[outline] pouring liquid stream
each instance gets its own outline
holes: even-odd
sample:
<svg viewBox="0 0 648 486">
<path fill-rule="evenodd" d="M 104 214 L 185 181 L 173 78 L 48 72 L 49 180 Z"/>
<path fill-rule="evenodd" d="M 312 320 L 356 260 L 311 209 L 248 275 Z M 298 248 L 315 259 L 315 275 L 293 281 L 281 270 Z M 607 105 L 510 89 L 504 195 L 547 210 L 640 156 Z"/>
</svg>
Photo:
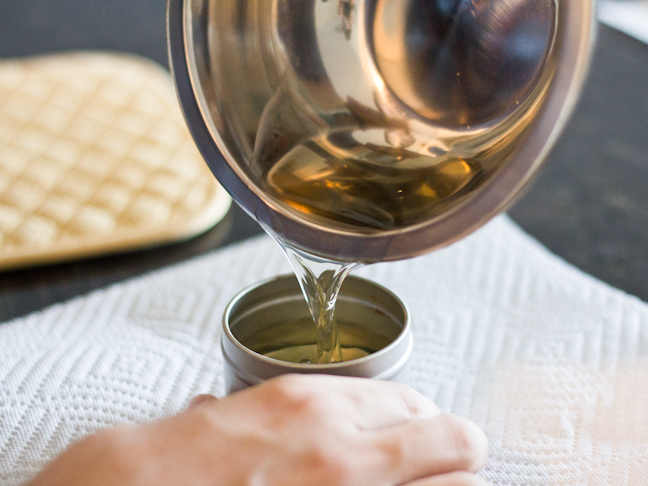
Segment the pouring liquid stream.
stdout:
<svg viewBox="0 0 648 486">
<path fill-rule="evenodd" d="M 298 280 L 307 303 L 316 328 L 317 340 L 316 344 L 317 364 L 324 364 L 340 362 L 358 358 L 367 353 L 361 353 L 359 349 L 353 348 L 345 349 L 341 343 L 335 316 L 335 308 L 338 295 L 345 278 L 353 270 L 363 265 L 356 263 L 343 263 L 317 257 L 295 248 L 275 235 L 272 231 L 268 231 L 283 250 L 288 258 Z M 300 362 L 306 364 L 314 364 L 307 355 L 313 354 L 296 349 L 284 351 L 285 360 Z M 304 356 L 295 356 L 301 351 Z"/>
<path fill-rule="evenodd" d="M 356 235 L 377 235 L 409 230 L 456 210 L 485 185 L 508 161 L 523 138 L 543 98 L 553 73 L 549 62 L 553 49 L 558 9 L 557 0 L 509 2 L 502 11 L 458 2 L 451 9 L 445 2 L 325 0 L 310 2 L 286 0 L 274 14 L 276 38 L 271 39 L 275 48 L 248 60 L 250 67 L 260 59 L 272 60 L 263 81 L 240 78 L 232 92 L 233 99 L 249 85 L 257 103 L 240 102 L 247 132 L 245 159 L 247 175 L 282 211 L 310 224 Z M 342 283 L 351 270 L 362 265 L 318 257 L 288 243 L 293 238 L 279 225 L 263 228 L 277 241 L 289 259 L 308 304 L 317 332 L 317 364 L 347 361 L 354 354 L 341 343 L 335 319 L 335 305 Z M 313 362 L 315 352 L 300 355 L 295 350 L 289 361 Z M 507 30 L 509 25 L 524 25 L 524 49 L 520 49 L 520 32 Z M 379 261 L 382 255 L 372 255 L 363 262 Z"/>
</svg>

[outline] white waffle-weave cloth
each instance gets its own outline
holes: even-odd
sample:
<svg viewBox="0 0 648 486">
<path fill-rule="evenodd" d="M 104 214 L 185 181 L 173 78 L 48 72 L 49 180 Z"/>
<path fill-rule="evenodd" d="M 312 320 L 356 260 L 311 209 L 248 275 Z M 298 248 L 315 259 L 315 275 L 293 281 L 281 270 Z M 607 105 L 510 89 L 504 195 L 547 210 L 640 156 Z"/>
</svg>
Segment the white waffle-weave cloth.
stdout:
<svg viewBox="0 0 648 486">
<path fill-rule="evenodd" d="M 602 22 L 627 34 L 634 37 L 643 42 L 648 43 L 648 0 L 601 0 L 598 5 L 598 19 Z"/>
<path fill-rule="evenodd" d="M 481 474 L 495 485 L 648 485 L 648 305 L 569 266 L 520 230 L 510 219 L 502 215 L 473 235 L 448 248 L 413 260 L 368 266 L 357 273 L 381 283 L 402 297 L 410 308 L 415 339 L 411 384 L 436 402 L 442 410 L 469 417 L 485 430 L 491 445 L 490 457 Z M 273 241 L 264 236 L 52 307 L 0 326 L 0 483 L 6 486 L 22 484 L 73 441 L 92 432 L 116 424 L 145 422 L 178 413 L 198 393 L 222 394 L 222 358 L 219 346 L 222 313 L 229 300 L 245 286 L 290 270 L 287 261 Z"/>
</svg>

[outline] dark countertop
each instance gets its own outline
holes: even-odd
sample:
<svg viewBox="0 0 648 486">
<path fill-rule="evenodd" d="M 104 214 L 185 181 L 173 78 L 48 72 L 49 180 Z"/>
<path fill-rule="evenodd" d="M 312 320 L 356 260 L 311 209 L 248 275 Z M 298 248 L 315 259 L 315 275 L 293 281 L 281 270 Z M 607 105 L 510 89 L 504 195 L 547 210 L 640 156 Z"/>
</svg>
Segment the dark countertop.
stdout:
<svg viewBox="0 0 648 486">
<path fill-rule="evenodd" d="M 590 75 L 578 107 L 561 139 L 541 171 L 535 183 L 508 212 L 521 226 L 555 253 L 585 271 L 648 302 L 648 46 L 615 30 L 601 26 Z M 29 0 L 1 0 L 0 5 L 0 58 L 84 49 L 128 51 L 148 57 L 166 66 L 165 0 Z M 0 273 L 0 322 L 132 276 L 204 253 L 261 232 L 259 226 L 234 205 L 227 217 L 212 230 L 190 241 L 160 248 L 57 265 Z"/>
</svg>

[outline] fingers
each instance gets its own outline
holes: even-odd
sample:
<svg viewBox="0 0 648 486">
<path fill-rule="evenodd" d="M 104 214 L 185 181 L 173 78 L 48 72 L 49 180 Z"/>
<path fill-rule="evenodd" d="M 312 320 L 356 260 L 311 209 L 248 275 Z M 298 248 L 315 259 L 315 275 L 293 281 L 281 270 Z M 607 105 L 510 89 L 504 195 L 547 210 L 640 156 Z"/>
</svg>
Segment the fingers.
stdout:
<svg viewBox="0 0 648 486">
<path fill-rule="evenodd" d="M 489 486 L 489 484 L 486 480 L 475 474 L 464 472 L 452 472 L 414 481 L 403 486 Z"/>
<path fill-rule="evenodd" d="M 439 410 L 433 402 L 408 386 L 397 383 L 356 378 L 327 376 L 323 375 L 287 375 L 268 382 L 260 387 L 258 392 L 275 397 L 269 404 L 277 410 L 287 407 L 293 402 L 302 403 L 309 400 L 316 407 L 310 412 L 327 415 L 337 420 L 351 421 L 354 425 L 363 430 L 379 429 L 403 423 L 409 420 L 433 417 L 439 415 Z"/>
<path fill-rule="evenodd" d="M 399 383 L 346 377 L 339 379 L 323 376 L 324 381 L 329 381 L 331 387 L 350 398 L 359 413 L 358 424 L 361 428 L 376 428 L 392 426 L 407 420 L 433 417 L 440 414 L 438 407 L 431 401 L 410 387 Z"/>
<path fill-rule="evenodd" d="M 232 395 L 220 401 L 210 395 L 197 397 L 190 404 L 195 413 L 183 414 L 188 420 L 194 415 L 199 426 L 194 427 L 198 437 L 208 426 L 219 432 L 207 434 L 208 442 L 222 435 L 230 437 L 223 441 L 232 447 L 240 442 L 249 452 L 251 443 L 255 444 L 256 455 L 243 455 L 251 460 L 264 456 L 264 464 L 276 464 L 264 473 L 280 476 L 288 469 L 301 478 L 296 484 L 398 484 L 410 486 L 481 486 L 485 483 L 471 472 L 478 471 L 487 457 L 488 445 L 484 434 L 471 421 L 450 415 L 441 415 L 433 403 L 409 387 L 395 383 L 352 378 L 310 375 L 287 375 Z M 181 428 L 186 432 L 190 428 L 185 425 Z"/>
<path fill-rule="evenodd" d="M 192 399 L 187 409 L 190 410 L 204 403 L 214 403 L 218 402 L 218 398 L 212 395 L 203 394 L 197 396 Z"/>
<path fill-rule="evenodd" d="M 487 458 L 488 444 L 484 433 L 473 423 L 466 419 L 451 415 L 440 415 L 431 419 L 415 420 L 383 430 L 373 432 L 375 444 L 380 452 L 377 467 L 385 467 L 384 473 L 393 480 L 394 484 L 406 483 L 421 478 L 457 471 L 475 472 L 479 470 Z"/>
</svg>

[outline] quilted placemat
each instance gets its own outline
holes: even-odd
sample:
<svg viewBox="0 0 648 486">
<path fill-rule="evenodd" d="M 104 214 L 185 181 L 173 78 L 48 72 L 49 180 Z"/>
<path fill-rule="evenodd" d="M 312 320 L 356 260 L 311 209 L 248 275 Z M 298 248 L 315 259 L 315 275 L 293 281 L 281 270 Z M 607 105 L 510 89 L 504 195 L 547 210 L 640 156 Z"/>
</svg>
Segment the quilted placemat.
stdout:
<svg viewBox="0 0 648 486">
<path fill-rule="evenodd" d="M 185 125 L 169 73 L 150 61 L 130 55 L 98 53 L 74 53 L 0 62 L 0 270 L 151 246 L 188 238 L 209 229 L 224 216 L 230 206 L 230 197 L 218 184 L 201 157 Z"/>
<path fill-rule="evenodd" d="M 492 452 L 481 474 L 495 485 L 639 485 L 648 483 L 648 305 L 585 274 L 558 259 L 525 234 L 506 217 L 499 217 L 475 234 L 446 249 L 411 260 L 367 267 L 357 273 L 381 283 L 399 294 L 410 308 L 415 342 L 410 384 L 437 402 L 441 409 L 471 418 L 486 431 Z M 0 484 L 18 486 L 75 439 L 112 424 L 144 422 L 180 412 L 194 395 L 207 392 L 221 394 L 223 387 L 219 340 L 222 314 L 228 301 L 242 288 L 262 279 L 290 271 L 284 256 L 268 237 L 261 237 L 206 256 L 102 290 L 0 326 Z"/>
</svg>

